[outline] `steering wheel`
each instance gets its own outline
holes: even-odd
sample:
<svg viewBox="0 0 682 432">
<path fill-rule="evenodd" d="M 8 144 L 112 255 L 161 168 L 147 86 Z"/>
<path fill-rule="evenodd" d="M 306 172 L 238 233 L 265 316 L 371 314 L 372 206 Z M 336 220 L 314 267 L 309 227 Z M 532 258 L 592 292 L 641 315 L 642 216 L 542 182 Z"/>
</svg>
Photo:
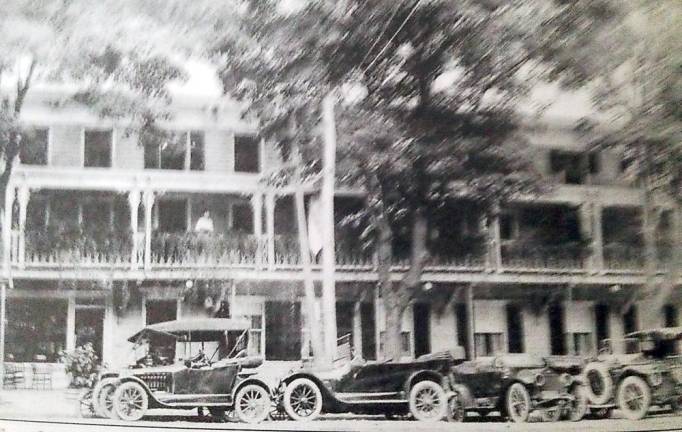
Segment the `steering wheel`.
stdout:
<svg viewBox="0 0 682 432">
<path fill-rule="evenodd" d="M 207 357 L 202 350 L 198 354 L 185 361 L 185 365 L 188 367 L 201 367 L 209 364 Z"/>
</svg>

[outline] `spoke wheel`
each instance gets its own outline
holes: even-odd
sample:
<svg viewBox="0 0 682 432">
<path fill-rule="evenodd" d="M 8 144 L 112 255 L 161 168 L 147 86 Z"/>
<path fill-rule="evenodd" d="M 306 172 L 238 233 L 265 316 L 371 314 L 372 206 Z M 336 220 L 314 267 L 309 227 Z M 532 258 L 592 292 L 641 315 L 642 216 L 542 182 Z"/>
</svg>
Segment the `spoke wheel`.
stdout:
<svg viewBox="0 0 682 432">
<path fill-rule="evenodd" d="M 451 396 L 448 401 L 447 420 L 451 422 L 463 422 L 466 417 L 466 413 L 464 405 L 462 398 L 459 394 L 454 394 L 456 395 Z"/>
<path fill-rule="evenodd" d="M 298 378 L 287 385 L 284 395 L 284 406 L 287 413 L 292 419 L 300 421 L 309 421 L 315 419 L 320 415 L 322 408 L 322 397 L 321 392 L 315 383 L 309 379 L 305 378 Z"/>
<path fill-rule="evenodd" d="M 103 385 L 96 396 L 97 398 L 97 404 L 96 406 L 99 410 L 101 417 L 109 418 L 114 419 L 119 419 L 114 407 L 114 401 L 113 399 L 116 388 L 112 382 L 107 384 Z"/>
<path fill-rule="evenodd" d="M 268 391 L 260 385 L 252 384 L 248 384 L 239 390 L 235 398 L 234 408 L 237 418 L 241 421 L 247 423 L 258 423 L 264 420 L 268 417 L 271 403 Z"/>
<path fill-rule="evenodd" d="M 145 413 L 148 407 L 148 396 L 144 388 L 139 384 L 135 382 L 125 382 L 119 386 L 114 394 L 114 408 L 119 417 L 124 420 L 131 421 L 135 421 L 141 419 Z"/>
<path fill-rule="evenodd" d="M 642 378 L 635 376 L 629 376 L 622 381 L 618 389 L 617 400 L 619 408 L 625 417 L 631 420 L 638 420 L 643 418 L 647 413 L 651 403 L 651 391 L 648 385 Z"/>
<path fill-rule="evenodd" d="M 414 418 L 421 421 L 440 421 L 447 415 L 447 400 L 445 392 L 441 386 L 437 383 L 432 381 L 421 381 L 414 385 L 410 391 L 409 400 L 409 409 Z"/>
<path fill-rule="evenodd" d="M 79 402 L 79 412 L 80 416 L 84 418 L 88 418 L 95 417 L 96 413 L 92 397 L 93 393 L 93 390 L 89 390 L 80 397 Z"/>
<path fill-rule="evenodd" d="M 570 401 L 567 407 L 567 413 L 566 417 L 571 421 L 578 421 L 582 419 L 587 413 L 588 409 L 588 398 L 584 387 L 580 385 L 575 385 L 571 391 L 571 395 L 573 396 L 573 400 Z"/>
<path fill-rule="evenodd" d="M 526 387 L 522 384 L 517 382 L 511 385 L 507 391 L 506 403 L 507 415 L 513 421 L 519 423 L 526 422 L 530 414 L 531 406 L 530 396 Z"/>
</svg>

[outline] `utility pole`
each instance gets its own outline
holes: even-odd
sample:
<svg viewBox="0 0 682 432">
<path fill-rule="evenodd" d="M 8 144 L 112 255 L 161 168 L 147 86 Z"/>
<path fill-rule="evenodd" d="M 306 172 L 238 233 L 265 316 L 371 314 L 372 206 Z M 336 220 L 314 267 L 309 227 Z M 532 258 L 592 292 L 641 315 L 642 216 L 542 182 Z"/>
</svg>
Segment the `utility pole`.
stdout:
<svg viewBox="0 0 682 432">
<path fill-rule="evenodd" d="M 328 359 L 332 360 L 336 357 L 337 341 L 336 309 L 335 272 L 335 234 L 334 201 L 336 150 L 336 130 L 334 114 L 334 93 L 330 92 L 324 98 L 322 104 L 323 136 L 324 142 L 322 176 L 322 184 L 320 196 L 322 215 L 322 238 L 323 242 L 322 255 L 322 297 L 325 345 L 325 349 Z"/>
</svg>

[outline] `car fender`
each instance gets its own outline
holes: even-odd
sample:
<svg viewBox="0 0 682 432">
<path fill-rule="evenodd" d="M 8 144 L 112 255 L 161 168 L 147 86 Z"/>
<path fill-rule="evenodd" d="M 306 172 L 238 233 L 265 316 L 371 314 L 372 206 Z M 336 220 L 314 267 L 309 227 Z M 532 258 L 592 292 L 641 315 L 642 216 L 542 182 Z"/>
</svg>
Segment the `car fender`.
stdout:
<svg viewBox="0 0 682 432">
<path fill-rule="evenodd" d="M 126 382 L 134 382 L 142 386 L 146 393 L 149 399 L 149 409 L 158 406 L 166 406 L 156 398 L 145 382 L 141 379 L 135 376 L 127 376 L 125 377 L 119 377 L 117 381 L 116 386 L 118 386 Z"/>
<path fill-rule="evenodd" d="M 249 377 L 242 381 L 237 385 L 235 387 L 232 391 L 232 400 L 234 404 L 234 402 L 236 395 L 240 389 L 247 385 L 253 384 L 259 386 L 263 388 L 267 391 L 269 395 L 272 395 L 271 389 L 266 382 L 258 378 L 253 377 Z"/>
<path fill-rule="evenodd" d="M 438 372 L 430 370 L 421 370 L 413 373 L 408 377 L 405 384 L 404 389 L 405 394 L 408 395 L 413 385 L 420 381 L 427 380 L 433 381 L 439 384 L 444 387 L 446 387 L 445 382 L 443 375 Z M 448 387 L 443 389 L 447 391 Z"/>
</svg>

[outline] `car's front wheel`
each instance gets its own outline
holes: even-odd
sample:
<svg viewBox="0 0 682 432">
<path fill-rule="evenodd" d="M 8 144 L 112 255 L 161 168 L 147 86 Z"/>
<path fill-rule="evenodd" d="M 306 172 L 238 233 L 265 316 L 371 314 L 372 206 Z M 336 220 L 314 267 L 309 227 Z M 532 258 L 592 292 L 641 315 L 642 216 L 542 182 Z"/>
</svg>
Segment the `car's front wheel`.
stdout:
<svg viewBox="0 0 682 432">
<path fill-rule="evenodd" d="M 148 405 L 148 396 L 144 388 L 140 384 L 130 381 L 122 384 L 116 389 L 113 398 L 115 411 L 121 419 L 129 421 L 135 421 L 141 419 L 147 411 Z"/>
<path fill-rule="evenodd" d="M 567 411 L 566 416 L 570 421 L 579 421 L 587 414 L 588 408 L 589 403 L 587 395 L 584 387 L 580 385 L 576 385 L 571 389 L 571 394 L 573 398 L 569 403 L 567 407 Z"/>
<path fill-rule="evenodd" d="M 651 403 L 651 391 L 647 383 L 641 378 L 637 376 L 629 376 L 624 379 L 618 388 L 617 399 L 617 404 L 623 415 L 630 420 L 638 420 L 643 418 L 647 413 Z"/>
<path fill-rule="evenodd" d="M 115 419 L 119 419 L 114 408 L 113 400 L 113 396 L 116 389 L 114 382 L 110 381 L 97 383 L 97 385 L 93 390 L 93 404 L 96 412 L 99 417 Z"/>
<path fill-rule="evenodd" d="M 506 411 L 509 418 L 511 420 L 518 423 L 527 422 L 531 409 L 531 402 L 529 393 L 526 387 L 522 384 L 517 382 L 513 384 L 508 388 L 506 396 Z"/>
<path fill-rule="evenodd" d="M 283 399 L 285 410 L 290 418 L 299 421 L 308 421 L 313 420 L 320 415 L 322 408 L 322 395 L 320 390 L 316 384 L 311 380 L 307 378 L 299 378 L 294 380 L 286 386 Z"/>
<path fill-rule="evenodd" d="M 421 421 L 441 421 L 447 414 L 447 397 L 444 390 L 438 383 L 431 381 L 420 381 L 411 388 L 409 396 L 409 409 L 414 418 Z"/>
<path fill-rule="evenodd" d="M 271 402 L 269 394 L 265 388 L 256 384 L 248 384 L 239 390 L 236 395 L 234 404 L 235 414 L 240 421 L 247 423 L 258 423 L 266 419 L 270 413 Z"/>
</svg>

